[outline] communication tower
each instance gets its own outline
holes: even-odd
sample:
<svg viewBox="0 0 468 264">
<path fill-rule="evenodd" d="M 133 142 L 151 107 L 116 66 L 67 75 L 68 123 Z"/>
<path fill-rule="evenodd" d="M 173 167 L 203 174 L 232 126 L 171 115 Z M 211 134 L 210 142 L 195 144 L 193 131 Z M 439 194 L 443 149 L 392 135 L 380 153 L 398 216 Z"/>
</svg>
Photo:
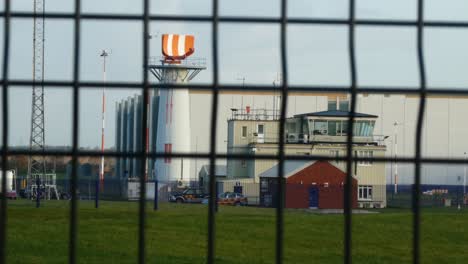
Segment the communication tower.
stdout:
<svg viewBox="0 0 468 264">
<path fill-rule="evenodd" d="M 41 83 L 44 79 L 44 59 L 45 21 L 44 17 L 45 11 L 45 0 L 34 0 L 34 4 L 33 35 L 33 76 L 32 78 L 35 83 L 32 88 L 31 130 L 30 133 L 30 150 L 35 151 L 44 151 L 45 145 L 44 98 L 44 85 Z M 56 186 L 56 174 L 47 172 L 45 156 L 37 155 L 39 156 L 30 156 L 28 162 L 28 166 L 27 187 L 32 198 L 37 197 L 38 193 L 41 198 L 51 199 L 53 193 L 58 200 L 59 197 Z"/>
<path fill-rule="evenodd" d="M 160 153 L 190 153 L 191 146 L 190 137 L 190 109 L 189 90 L 182 88 L 172 89 L 159 89 L 158 125 L 157 126 L 156 151 Z M 156 58 L 150 58 L 149 69 L 154 76 L 162 83 L 167 84 L 185 84 L 189 82 L 199 73 L 206 68 L 206 60 L 202 58 L 187 58 L 194 53 L 194 36 L 190 35 L 162 34 L 162 50 L 163 56 Z M 161 182 L 176 182 L 179 186 L 188 184 L 191 180 L 190 173 L 190 163 L 181 159 L 172 159 L 167 157 L 163 159 L 157 159 L 155 163 L 155 170 L 156 178 Z"/>
</svg>

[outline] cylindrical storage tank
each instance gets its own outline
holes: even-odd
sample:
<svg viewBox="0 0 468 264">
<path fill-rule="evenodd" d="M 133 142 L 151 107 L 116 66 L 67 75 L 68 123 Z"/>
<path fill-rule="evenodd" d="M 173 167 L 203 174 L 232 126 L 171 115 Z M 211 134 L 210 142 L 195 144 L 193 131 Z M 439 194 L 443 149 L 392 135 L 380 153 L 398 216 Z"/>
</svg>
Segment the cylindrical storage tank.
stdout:
<svg viewBox="0 0 468 264">
<path fill-rule="evenodd" d="M 190 153 L 191 148 L 190 139 L 190 106 L 189 93 L 188 89 L 160 89 L 158 118 L 157 139 L 156 147 L 158 153 Z M 181 181 L 187 184 L 190 180 L 190 160 L 185 160 L 178 158 L 171 158 L 167 157 L 156 160 L 156 176 L 159 181 L 168 182 Z M 168 67 L 162 71 L 162 83 L 187 83 L 188 69 L 182 68 Z"/>
<path fill-rule="evenodd" d="M 127 148 L 128 152 L 133 152 L 134 150 L 134 143 L 133 145 L 134 139 L 134 129 L 133 131 L 134 125 L 134 98 L 129 97 L 128 101 L 127 116 Z M 127 166 L 128 176 L 129 178 L 134 177 L 133 172 L 133 158 L 129 157 L 131 158 L 127 158 Z"/>
<path fill-rule="evenodd" d="M 121 118 L 122 122 L 121 133 L 121 141 L 122 151 L 124 152 L 128 152 L 127 141 L 127 125 L 128 127 L 127 112 L 128 102 L 129 101 L 126 100 L 122 101 Z M 121 158 L 121 164 L 122 178 L 127 178 L 128 176 L 128 170 L 126 162 L 126 158 Z"/>
<path fill-rule="evenodd" d="M 13 181 L 14 175 L 12 171 L 11 170 L 7 170 L 6 173 L 6 193 L 9 193 L 13 191 L 14 190 Z M 0 170 L 0 184 L 3 180 L 3 172 L 4 171 Z M 0 193 L 4 191 L 1 188 L 1 184 L 0 186 Z"/>
<path fill-rule="evenodd" d="M 121 135 L 121 126 L 122 126 L 120 110 L 121 112 L 121 104 L 120 102 L 116 102 L 116 135 L 115 139 L 116 149 L 117 153 L 122 151 L 121 140 L 120 141 Z M 121 178 L 121 173 L 122 175 L 121 168 L 121 162 L 122 158 L 118 157 L 116 159 L 116 167 L 115 177 L 119 179 Z"/>
<path fill-rule="evenodd" d="M 152 98 L 151 109 L 150 138 L 150 151 L 154 153 L 157 151 L 157 126 L 158 122 L 159 100 L 159 96 L 155 92 Z M 155 174 L 154 170 L 155 168 L 155 164 L 156 159 L 151 159 L 150 165 L 149 176 L 150 179 L 154 179 Z"/>
<path fill-rule="evenodd" d="M 142 149 L 142 105 L 143 107 L 142 100 L 142 95 L 134 95 L 134 108 L 133 113 L 134 117 L 133 138 L 133 151 L 139 153 Z M 140 177 L 142 173 L 141 166 L 142 162 L 142 158 L 133 158 L 133 168 L 132 177 Z"/>
</svg>

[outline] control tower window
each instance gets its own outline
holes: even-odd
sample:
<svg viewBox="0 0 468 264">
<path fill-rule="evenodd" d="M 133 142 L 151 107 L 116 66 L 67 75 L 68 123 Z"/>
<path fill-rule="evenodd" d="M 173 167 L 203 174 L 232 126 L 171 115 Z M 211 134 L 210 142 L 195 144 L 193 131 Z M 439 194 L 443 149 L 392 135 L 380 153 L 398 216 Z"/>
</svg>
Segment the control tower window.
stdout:
<svg viewBox="0 0 468 264">
<path fill-rule="evenodd" d="M 316 135 L 327 135 L 327 130 L 328 128 L 327 121 L 323 121 L 317 120 L 314 123 L 314 127 L 313 134 Z"/>
</svg>

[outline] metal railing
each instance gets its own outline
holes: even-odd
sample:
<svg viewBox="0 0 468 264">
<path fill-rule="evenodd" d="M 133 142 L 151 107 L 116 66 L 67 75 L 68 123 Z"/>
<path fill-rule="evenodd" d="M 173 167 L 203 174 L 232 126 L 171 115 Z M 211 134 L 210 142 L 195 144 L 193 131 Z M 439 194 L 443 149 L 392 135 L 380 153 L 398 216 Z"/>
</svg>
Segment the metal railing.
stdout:
<svg viewBox="0 0 468 264">
<path fill-rule="evenodd" d="M 198 57 L 188 57 L 184 59 L 177 61 L 176 65 L 181 66 L 205 67 L 206 67 L 206 58 Z M 167 64 L 166 60 L 165 60 L 164 56 L 150 56 L 148 60 L 148 65 L 162 65 Z"/>
<path fill-rule="evenodd" d="M 77 159 L 81 156 L 101 157 L 101 151 L 86 151 L 78 149 L 79 113 L 79 98 L 78 90 L 90 87 L 106 87 L 106 89 L 124 89 L 133 88 L 143 90 L 144 102 L 148 99 L 147 89 L 161 87 L 178 89 L 179 85 L 158 84 L 150 85 L 148 71 L 143 71 L 141 82 L 80 82 L 81 22 L 90 20 L 99 21 L 138 21 L 142 23 L 142 39 L 143 60 L 147 67 L 149 55 L 148 35 L 150 21 L 208 22 L 212 25 L 212 52 L 213 78 L 211 84 L 206 85 L 184 84 L 183 88 L 213 91 L 210 139 L 210 151 L 206 153 L 181 154 L 145 153 L 143 140 L 140 152 L 123 153 L 106 151 L 104 156 L 113 157 L 159 158 L 163 157 L 210 158 L 210 170 L 214 171 L 216 159 L 224 158 L 261 159 L 278 159 L 280 176 L 284 174 L 284 159 L 312 159 L 335 160 L 338 158 L 327 156 L 287 156 L 284 151 L 285 142 L 284 137 L 287 99 L 290 92 L 315 92 L 334 93 L 338 92 L 351 94 L 351 113 L 347 136 L 347 156 L 339 159 L 347 162 L 347 183 L 352 179 L 352 162 L 366 160 L 386 162 L 397 162 L 414 164 L 415 180 L 412 191 L 413 227 L 412 263 L 420 263 L 420 219 L 421 165 L 425 163 L 450 164 L 463 164 L 466 160 L 453 158 L 422 158 L 421 146 L 423 123 L 426 106 L 426 96 L 431 95 L 468 95 L 468 89 L 459 89 L 439 87 L 427 89 L 423 44 L 424 28 L 448 28 L 466 30 L 468 26 L 468 21 L 425 21 L 423 17 L 424 0 L 417 0 L 417 20 L 367 19 L 357 19 L 355 15 L 356 5 L 355 0 L 349 0 L 349 17 L 341 19 L 302 18 L 291 18 L 287 16 L 287 0 L 280 0 L 281 10 L 280 17 L 219 16 L 219 0 L 213 0 L 211 15 L 200 16 L 168 15 L 149 15 L 149 0 L 143 0 L 143 14 L 111 14 L 81 13 L 81 0 L 74 0 L 74 13 L 44 13 L 46 19 L 67 19 L 74 22 L 73 67 L 73 81 L 45 81 L 38 84 L 32 80 L 9 80 L 11 38 L 11 26 L 13 18 L 33 18 L 35 14 L 28 12 L 11 11 L 11 0 L 5 0 L 5 9 L 0 14 L 4 21 L 2 71 L 2 113 L 3 127 L 1 157 L 3 171 L 8 167 L 8 157 L 16 155 L 72 155 L 73 174 L 70 183 L 71 190 L 76 190 L 78 185 L 77 172 Z M 221 90 L 278 91 L 278 87 L 266 85 L 222 85 L 219 81 L 219 23 L 268 24 L 280 26 L 281 71 L 284 80 L 279 88 L 281 95 L 281 108 L 279 134 L 279 155 L 256 155 L 220 154 L 216 152 L 219 94 Z M 67 86 L 73 88 L 73 146 L 71 150 L 38 152 L 34 151 L 10 149 L 8 145 L 9 133 L 9 91 L 14 87 L 35 85 L 40 84 L 51 88 Z M 411 158 L 361 158 L 353 156 L 352 147 L 352 137 L 354 114 L 356 110 L 358 93 L 395 94 L 406 94 L 419 95 L 420 100 L 415 139 L 415 156 Z M 287 59 L 287 25 L 299 25 L 339 25 L 348 27 L 348 50 L 351 81 L 350 85 L 330 87 L 318 86 L 289 86 Z M 356 65 L 355 30 L 357 26 L 414 28 L 418 30 L 416 39 L 419 75 L 419 85 L 417 89 L 409 87 L 389 87 L 384 85 L 369 87 L 358 87 L 357 80 L 358 73 Z M 344 263 L 352 263 L 352 245 L 351 184 L 346 185 L 344 198 Z M 276 263 L 283 263 L 284 203 L 285 186 L 282 180 L 278 185 L 279 201 L 276 211 Z M 138 251 L 137 263 L 145 263 L 145 210 L 146 206 L 144 177 L 140 177 L 141 193 L 139 204 Z M 69 263 L 77 263 L 77 225 L 78 217 L 76 192 L 72 191 L 70 215 L 69 244 Z M 208 215 L 208 237 L 207 263 L 215 263 L 215 232 L 216 228 L 215 195 L 210 195 Z M 3 195 L 0 207 L 0 263 L 6 263 L 7 200 Z M 209 189 L 212 194 L 216 191 L 214 173 L 210 173 L 211 177 Z M 147 119 L 147 105 L 144 103 L 143 120 Z M 4 176 L 0 186 L 5 190 L 6 182 Z M 142 139 L 147 138 L 146 130 L 142 130 Z"/>
<path fill-rule="evenodd" d="M 231 116 L 229 120 L 251 120 L 256 121 L 254 120 L 263 121 L 270 121 L 268 120 L 279 121 L 280 111 L 278 110 L 267 109 L 263 108 L 251 109 L 247 105 L 246 109 L 241 109 L 231 108 Z"/>
</svg>

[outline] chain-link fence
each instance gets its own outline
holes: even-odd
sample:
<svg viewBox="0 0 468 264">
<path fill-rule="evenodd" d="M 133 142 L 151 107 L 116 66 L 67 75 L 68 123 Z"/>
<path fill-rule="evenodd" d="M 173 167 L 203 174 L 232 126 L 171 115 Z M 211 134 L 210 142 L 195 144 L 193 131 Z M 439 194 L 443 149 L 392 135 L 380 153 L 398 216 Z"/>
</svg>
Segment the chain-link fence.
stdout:
<svg viewBox="0 0 468 264">
<path fill-rule="evenodd" d="M 352 181 L 353 177 L 353 163 L 358 161 L 391 162 L 409 163 L 414 164 L 415 183 L 397 195 L 391 195 L 391 191 L 386 192 L 389 206 L 403 204 L 412 208 L 413 215 L 412 226 L 413 239 L 412 250 L 413 263 L 420 263 L 421 221 L 421 207 L 429 203 L 441 206 L 461 199 L 452 195 L 460 192 L 449 190 L 447 194 L 437 190 L 432 190 L 432 194 L 421 185 L 421 167 L 422 163 L 447 164 L 464 164 L 464 159 L 423 158 L 421 154 L 421 144 L 427 95 L 448 94 L 454 96 L 467 96 L 468 90 L 458 89 L 427 89 L 423 43 L 424 29 L 429 28 L 447 28 L 465 30 L 468 26 L 468 22 L 448 21 L 424 21 L 424 0 L 418 0 L 417 20 L 356 19 L 356 5 L 354 0 L 349 0 L 349 17 L 343 19 L 290 18 L 287 14 L 288 1 L 281 0 L 280 17 L 220 17 L 218 7 L 219 1 L 213 0 L 211 15 L 204 16 L 162 15 L 149 15 L 149 0 L 143 0 L 143 15 L 127 14 L 86 14 L 81 11 L 82 1 L 75 0 L 74 13 L 47 13 L 37 15 L 49 19 L 66 19 L 74 22 L 73 34 L 74 40 L 73 52 L 70 56 L 73 62 L 73 81 L 44 81 L 38 84 L 50 87 L 73 87 L 73 137 L 71 150 L 38 152 L 12 149 L 8 146 L 10 117 L 8 96 L 10 91 L 18 86 L 38 85 L 31 80 L 10 80 L 11 22 L 13 18 L 34 18 L 34 14 L 29 12 L 11 11 L 11 0 L 5 0 L 5 10 L 0 13 L 4 23 L 3 39 L 2 78 L 2 170 L 8 169 L 8 157 L 18 155 L 67 155 L 72 157 L 70 178 L 59 184 L 70 191 L 69 263 L 77 263 L 78 199 L 93 199 L 93 179 L 80 179 L 78 171 L 78 157 L 84 156 L 99 157 L 103 154 L 99 151 L 87 151 L 78 149 L 79 113 L 79 90 L 91 87 L 105 87 L 109 89 L 132 88 L 143 90 L 143 101 L 147 101 L 149 88 L 182 88 L 177 85 L 149 85 L 149 71 L 143 71 L 142 82 L 112 82 L 105 83 L 80 81 L 80 55 L 82 43 L 81 23 L 88 20 L 111 21 L 123 20 L 141 22 L 143 50 L 142 60 L 147 64 L 149 57 L 148 38 L 150 21 L 208 22 L 212 27 L 212 52 L 213 78 L 210 85 L 184 85 L 192 90 L 209 90 L 213 94 L 210 133 L 210 151 L 206 153 L 146 153 L 144 139 L 148 137 L 146 129 L 141 131 L 141 151 L 128 153 L 105 151 L 105 157 L 149 158 L 202 158 L 210 160 L 210 171 L 214 171 L 216 159 L 230 158 L 239 159 L 277 159 L 279 174 L 275 183 L 267 184 L 265 188 L 275 189 L 275 198 L 260 194 L 262 186 L 244 187 L 255 189 L 259 187 L 259 196 L 250 195 L 248 199 L 256 199 L 259 204 L 263 203 L 276 208 L 275 237 L 275 254 L 276 263 L 282 263 L 284 258 L 284 209 L 288 203 L 288 190 L 307 191 L 300 186 L 289 186 L 282 180 L 285 159 L 306 160 L 338 160 L 346 163 L 346 176 L 343 186 L 333 187 L 323 187 L 341 194 L 344 217 L 344 228 L 343 259 L 344 263 L 352 263 L 352 218 L 351 209 L 357 206 L 354 199 L 360 190 L 353 187 Z M 343 157 L 332 157 L 324 155 L 297 156 L 286 154 L 284 137 L 286 113 L 289 92 L 335 92 L 351 94 L 349 124 L 347 134 L 347 155 Z M 357 157 L 352 150 L 353 131 L 358 93 L 399 94 L 408 94 L 419 96 L 420 100 L 416 129 L 415 152 L 412 158 Z M 219 94 L 222 90 L 249 91 L 280 91 L 282 98 L 279 117 L 278 142 L 279 151 L 276 155 L 220 154 L 216 152 Z M 281 71 L 283 78 L 282 86 L 222 85 L 219 81 L 219 52 L 218 35 L 220 23 L 274 24 L 280 26 Z M 325 88 L 321 86 L 290 87 L 288 80 L 287 27 L 293 25 L 340 25 L 348 27 L 348 45 L 351 82 L 348 86 Z M 357 26 L 382 27 L 400 27 L 413 28 L 417 30 L 415 41 L 417 48 L 419 83 L 418 89 L 409 89 L 405 87 L 388 87 L 383 84 L 379 87 L 358 87 L 357 82 L 358 70 L 356 66 L 355 30 Z M 147 200 L 145 179 L 141 176 L 138 180 L 140 187 L 138 223 L 138 263 L 145 263 L 145 223 Z M 214 263 L 216 243 L 216 195 L 209 195 L 208 202 L 207 263 Z M 8 204 L 4 195 L 1 202 L 0 229 L 0 262 L 5 263 Z M 206 189 L 208 194 L 216 194 L 218 185 L 212 172 Z M 117 182 L 105 182 L 106 189 L 122 194 L 121 183 Z M 147 120 L 147 105 L 143 104 L 142 119 Z M 223 192 L 230 191 L 232 186 L 223 186 Z M 5 176 L 2 181 L 2 190 L 6 187 Z M 105 193 L 103 198 L 115 195 Z M 140 174 L 144 175 L 143 165 Z M 369 190 L 367 186 L 366 192 L 369 196 Z"/>
</svg>

